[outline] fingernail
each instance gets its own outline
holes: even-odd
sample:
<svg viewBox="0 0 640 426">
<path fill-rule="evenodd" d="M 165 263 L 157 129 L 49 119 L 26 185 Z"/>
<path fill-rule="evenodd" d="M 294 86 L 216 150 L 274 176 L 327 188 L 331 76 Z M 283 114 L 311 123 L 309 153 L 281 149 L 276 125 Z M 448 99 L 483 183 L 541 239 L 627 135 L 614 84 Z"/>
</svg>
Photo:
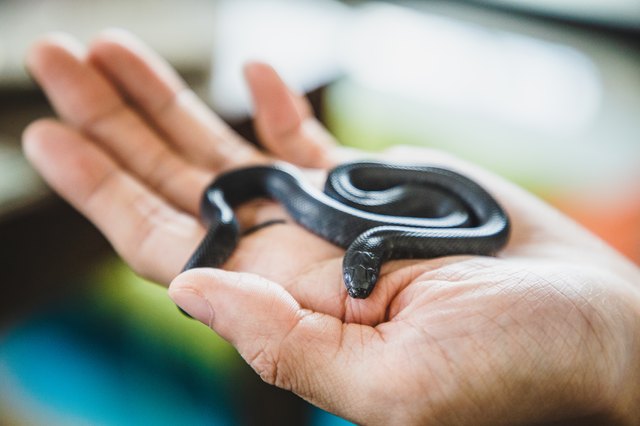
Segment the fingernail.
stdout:
<svg viewBox="0 0 640 426">
<path fill-rule="evenodd" d="M 172 300 L 182 309 L 194 318 L 210 326 L 211 326 L 214 316 L 214 312 L 212 307 L 205 298 L 194 291 L 188 290 L 175 290 L 170 292 L 169 294 Z"/>
</svg>

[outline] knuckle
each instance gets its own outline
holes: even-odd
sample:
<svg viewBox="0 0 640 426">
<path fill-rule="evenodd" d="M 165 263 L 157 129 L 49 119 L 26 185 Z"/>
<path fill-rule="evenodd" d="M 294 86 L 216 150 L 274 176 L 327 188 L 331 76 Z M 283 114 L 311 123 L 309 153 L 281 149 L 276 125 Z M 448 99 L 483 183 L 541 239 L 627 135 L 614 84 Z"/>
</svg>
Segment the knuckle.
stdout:
<svg viewBox="0 0 640 426">
<path fill-rule="evenodd" d="M 250 365 L 263 381 L 269 384 L 278 386 L 278 383 L 283 381 L 278 377 L 281 373 L 277 359 L 271 353 L 267 348 L 261 347 L 248 361 Z"/>
<path fill-rule="evenodd" d="M 312 364 L 305 354 L 305 350 L 300 350 L 301 346 L 308 348 L 307 342 L 301 342 L 301 322 L 302 316 L 289 331 L 276 343 L 262 345 L 249 359 L 249 363 L 263 381 L 283 389 L 294 391 L 299 394 L 306 394 L 305 390 L 312 381 L 307 375 Z"/>
</svg>

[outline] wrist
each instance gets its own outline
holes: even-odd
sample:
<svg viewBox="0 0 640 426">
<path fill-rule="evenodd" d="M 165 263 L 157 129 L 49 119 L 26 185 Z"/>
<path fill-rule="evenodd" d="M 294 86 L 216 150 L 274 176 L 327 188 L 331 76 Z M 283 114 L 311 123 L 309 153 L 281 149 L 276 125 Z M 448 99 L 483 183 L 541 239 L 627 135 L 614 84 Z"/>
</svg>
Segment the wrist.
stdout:
<svg viewBox="0 0 640 426">
<path fill-rule="evenodd" d="M 619 425 L 640 425 L 640 292 L 634 285 L 631 297 L 625 298 L 630 313 L 630 317 L 628 322 L 629 326 L 627 331 L 622 359 L 622 368 L 618 377 L 616 386 L 619 391 L 611 402 L 611 406 L 608 414 L 612 420 L 610 424 Z M 627 322 L 623 320 L 619 323 L 621 330 Z"/>
<path fill-rule="evenodd" d="M 640 374 L 637 368 L 633 372 L 629 371 L 629 373 L 624 380 L 626 383 L 622 384 L 621 389 L 622 389 L 613 402 L 607 416 L 611 425 L 630 426 L 640 425 L 640 393 L 638 387 L 640 380 Z"/>
</svg>

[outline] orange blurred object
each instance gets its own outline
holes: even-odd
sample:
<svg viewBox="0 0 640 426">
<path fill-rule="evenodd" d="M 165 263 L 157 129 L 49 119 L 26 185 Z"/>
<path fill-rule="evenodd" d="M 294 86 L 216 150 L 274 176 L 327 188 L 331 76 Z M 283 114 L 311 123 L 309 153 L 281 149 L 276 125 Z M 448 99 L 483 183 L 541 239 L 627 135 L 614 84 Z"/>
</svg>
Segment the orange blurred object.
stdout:
<svg viewBox="0 0 640 426">
<path fill-rule="evenodd" d="M 575 198 L 567 197 L 546 197 L 549 202 L 599 236 L 640 266 L 640 187 L 631 187 L 623 193 L 601 200 L 596 197 L 584 198 L 584 195 Z"/>
</svg>

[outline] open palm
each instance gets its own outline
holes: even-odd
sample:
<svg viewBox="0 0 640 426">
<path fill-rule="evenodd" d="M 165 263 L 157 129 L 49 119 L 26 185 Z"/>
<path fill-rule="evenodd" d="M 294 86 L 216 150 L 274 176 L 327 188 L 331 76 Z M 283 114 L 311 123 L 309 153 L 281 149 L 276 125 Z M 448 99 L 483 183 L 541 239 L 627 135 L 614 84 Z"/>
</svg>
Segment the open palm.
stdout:
<svg viewBox="0 0 640 426">
<path fill-rule="evenodd" d="M 199 269 L 176 276 L 205 233 L 197 215 L 203 188 L 219 173 L 237 167 L 281 159 L 309 169 L 309 178 L 318 179 L 328 167 L 364 154 L 337 147 L 328 133 L 315 121 L 305 100 L 290 91 L 268 65 L 253 63 L 244 68 L 255 104 L 257 129 L 264 151 L 239 138 L 188 89 L 169 66 L 129 34 L 111 31 L 97 38 L 87 51 L 65 35 L 48 36 L 33 47 L 27 65 L 63 120 L 43 120 L 33 123 L 24 134 L 25 152 L 50 184 L 101 229 L 124 259 L 140 274 L 164 284 L 173 281 L 169 293 L 178 304 L 230 341 L 265 380 L 294 392 L 324 408 L 363 423 L 509 424 L 598 415 L 626 414 L 629 366 L 637 360 L 639 324 L 638 270 L 579 227 L 527 193 L 489 173 L 441 153 L 415 148 L 395 148 L 383 154 L 385 160 L 444 164 L 480 181 L 503 205 L 513 220 L 511 242 L 497 258 L 466 256 L 385 263 L 377 288 L 367 300 L 348 298 L 342 282 L 341 265 L 343 251 L 297 226 L 280 206 L 265 200 L 253 202 L 237 211 L 244 229 L 274 219 L 287 219 L 286 223 L 267 227 L 244 237 L 223 270 Z"/>
</svg>

